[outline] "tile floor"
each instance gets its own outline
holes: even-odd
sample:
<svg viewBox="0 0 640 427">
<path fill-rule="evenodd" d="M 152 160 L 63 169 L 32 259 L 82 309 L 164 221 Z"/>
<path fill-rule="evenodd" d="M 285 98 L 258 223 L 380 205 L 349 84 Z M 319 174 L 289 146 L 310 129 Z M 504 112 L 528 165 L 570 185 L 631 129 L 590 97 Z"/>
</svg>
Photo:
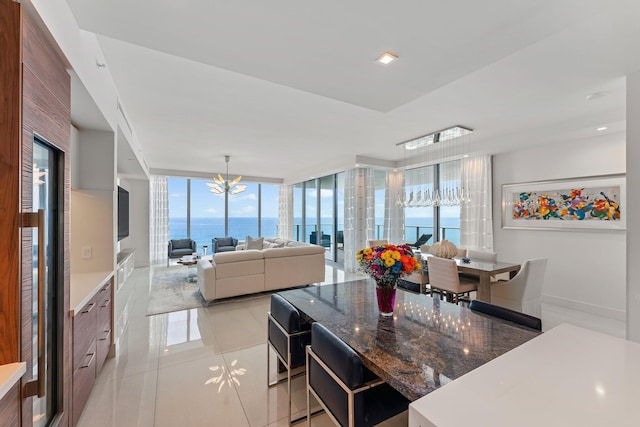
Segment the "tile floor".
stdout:
<svg viewBox="0 0 640 427">
<path fill-rule="evenodd" d="M 117 356 L 107 360 L 96 382 L 79 423 L 79 427 L 124 426 L 287 426 L 287 398 L 285 384 L 268 389 L 266 368 L 268 295 L 254 296 L 202 308 L 146 317 L 151 267 L 136 270 L 118 293 L 124 297 L 116 300 L 120 320 L 117 329 L 121 330 L 117 346 Z M 624 336 L 624 323 L 543 304 L 543 328 L 547 329 L 564 321 L 619 336 Z M 293 383 L 293 417 L 302 415 L 305 410 L 304 380 L 302 376 Z M 326 283 L 353 279 L 352 275 L 332 266 L 327 266 Z M 406 412 L 382 424 L 386 426 L 407 426 L 408 417 Z M 333 425 L 325 414 L 312 418 L 313 427 Z"/>
</svg>

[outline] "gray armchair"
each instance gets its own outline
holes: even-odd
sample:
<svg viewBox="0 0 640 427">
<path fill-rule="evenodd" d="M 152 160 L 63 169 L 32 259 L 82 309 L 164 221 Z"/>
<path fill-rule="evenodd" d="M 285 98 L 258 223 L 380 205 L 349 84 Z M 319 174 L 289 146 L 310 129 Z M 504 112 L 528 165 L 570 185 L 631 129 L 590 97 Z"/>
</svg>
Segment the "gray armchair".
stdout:
<svg viewBox="0 0 640 427">
<path fill-rule="evenodd" d="M 186 255 L 190 255 L 197 250 L 197 245 L 195 241 L 191 239 L 171 239 L 168 244 L 168 253 L 167 266 L 169 266 L 170 259 L 181 258 Z"/>
<path fill-rule="evenodd" d="M 212 239 L 212 243 L 213 253 L 235 251 L 238 244 L 238 240 L 232 237 L 217 237 Z"/>
</svg>

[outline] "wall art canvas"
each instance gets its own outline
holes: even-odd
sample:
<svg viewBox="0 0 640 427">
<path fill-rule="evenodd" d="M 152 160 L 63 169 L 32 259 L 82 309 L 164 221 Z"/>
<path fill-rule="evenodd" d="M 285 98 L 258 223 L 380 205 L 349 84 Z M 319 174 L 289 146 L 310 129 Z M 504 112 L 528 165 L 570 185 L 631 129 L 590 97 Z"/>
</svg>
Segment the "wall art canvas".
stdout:
<svg viewBox="0 0 640 427">
<path fill-rule="evenodd" d="M 624 175 L 610 175 L 612 176 L 594 177 L 503 185 L 503 228 L 571 229 L 597 229 L 624 230 L 626 226 L 625 179 Z"/>
</svg>

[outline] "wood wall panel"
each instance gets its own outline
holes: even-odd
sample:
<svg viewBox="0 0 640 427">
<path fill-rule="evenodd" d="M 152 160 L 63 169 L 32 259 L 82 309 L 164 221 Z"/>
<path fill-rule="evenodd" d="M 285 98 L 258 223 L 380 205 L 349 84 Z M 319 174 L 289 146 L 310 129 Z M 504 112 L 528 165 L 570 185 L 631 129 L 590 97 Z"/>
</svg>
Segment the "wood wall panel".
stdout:
<svg viewBox="0 0 640 427">
<path fill-rule="evenodd" d="M 66 61 L 59 48 L 52 39 L 47 30 L 40 30 L 46 28 L 42 22 L 36 14 L 30 11 L 32 13 L 24 13 L 23 28 L 23 63 L 27 67 L 40 79 L 45 87 L 64 105 L 70 106 L 70 85 L 65 83 L 69 81 L 69 75 L 66 70 Z"/>
<path fill-rule="evenodd" d="M 0 0 L 0 91 L 1 95 L 0 100 L 0 181 L 2 188 L 0 195 L 0 228 L 2 235 L 0 242 L 0 302 L 0 329 L 2 336 L 0 343 L 0 365 L 19 361 L 20 354 L 19 345 L 19 303 L 20 299 L 19 276 L 20 257 L 19 246 L 19 190 L 20 168 L 20 112 L 21 108 L 20 97 L 21 90 L 20 83 L 21 40 L 20 35 L 20 5 L 9 0 Z"/>
<path fill-rule="evenodd" d="M 25 212 L 32 211 L 33 148 L 34 134 L 38 134 L 49 143 L 61 151 L 61 171 L 64 183 L 61 196 L 63 205 L 62 225 L 63 229 L 62 245 L 63 305 L 63 343 L 57 351 L 63 356 L 62 388 L 62 416 L 58 421 L 58 426 L 68 426 L 71 412 L 71 360 L 70 356 L 72 335 L 71 330 L 70 303 L 70 258 L 69 254 L 70 206 L 70 78 L 66 68 L 66 60 L 43 24 L 31 14 L 23 13 L 22 121 L 21 198 L 21 209 Z M 22 229 L 22 311 L 22 360 L 30 362 L 33 351 L 31 343 L 32 272 L 31 229 Z M 22 407 L 22 417 L 26 420 L 32 419 L 31 400 L 27 399 Z M 30 377 L 30 365 L 26 372 Z"/>
</svg>

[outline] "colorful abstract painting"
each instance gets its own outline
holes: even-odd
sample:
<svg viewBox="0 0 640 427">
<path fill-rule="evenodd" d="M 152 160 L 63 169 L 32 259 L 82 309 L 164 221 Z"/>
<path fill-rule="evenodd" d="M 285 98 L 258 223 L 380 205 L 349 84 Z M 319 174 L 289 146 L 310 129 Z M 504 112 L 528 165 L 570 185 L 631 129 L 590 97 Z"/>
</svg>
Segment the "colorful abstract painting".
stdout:
<svg viewBox="0 0 640 427">
<path fill-rule="evenodd" d="M 503 186 L 504 226 L 520 227 L 561 228 L 565 227 L 576 228 L 624 228 L 623 210 L 624 206 L 624 185 L 619 178 L 604 178 L 596 180 L 588 179 L 574 182 L 564 181 L 553 181 L 545 183 L 516 184 Z"/>
</svg>

